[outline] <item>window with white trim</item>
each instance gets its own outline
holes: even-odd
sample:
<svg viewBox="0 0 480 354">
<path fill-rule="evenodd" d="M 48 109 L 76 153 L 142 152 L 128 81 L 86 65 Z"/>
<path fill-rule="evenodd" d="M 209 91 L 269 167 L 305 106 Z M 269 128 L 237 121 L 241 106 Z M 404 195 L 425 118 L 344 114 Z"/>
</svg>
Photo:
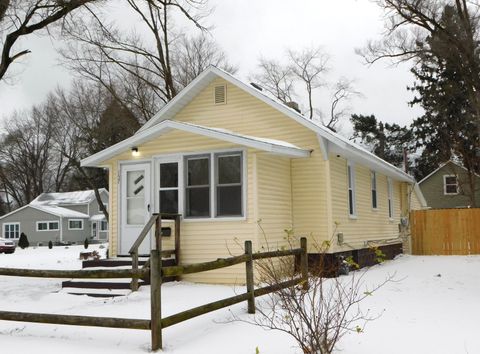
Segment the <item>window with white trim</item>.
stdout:
<svg viewBox="0 0 480 354">
<path fill-rule="evenodd" d="M 447 195 L 457 195 L 458 193 L 458 181 L 457 176 L 453 175 L 445 175 L 443 176 L 444 184 L 444 194 Z"/>
<path fill-rule="evenodd" d="M 227 153 L 215 154 L 216 180 L 215 186 L 216 200 L 216 211 L 215 216 L 220 217 L 243 216 L 242 191 L 242 152 L 235 152 L 233 153 Z"/>
<path fill-rule="evenodd" d="M 394 211 L 393 188 L 393 183 L 391 179 L 392 178 L 387 177 L 387 184 L 388 204 L 388 208 L 389 218 L 392 219 L 394 215 Z"/>
<path fill-rule="evenodd" d="M 37 232 L 44 231 L 58 231 L 59 229 L 59 222 L 57 221 L 39 221 L 37 222 L 36 223 L 36 230 Z"/>
<path fill-rule="evenodd" d="M 186 156 L 184 161 L 185 179 L 185 218 L 205 218 L 240 217 L 244 216 L 244 210 L 243 153 L 240 151 L 223 152 L 204 155 Z"/>
<path fill-rule="evenodd" d="M 6 239 L 19 239 L 20 235 L 20 223 L 16 222 L 18 223 L 4 223 L 3 226 L 3 237 Z"/>
<path fill-rule="evenodd" d="M 210 155 L 202 155 L 198 156 L 191 156 L 185 157 L 185 176 L 186 180 L 185 187 L 185 216 L 188 218 L 207 218 L 211 216 L 210 203 L 210 172 L 211 166 Z"/>
<path fill-rule="evenodd" d="M 376 173 L 375 171 L 371 171 L 371 193 L 372 207 L 373 209 L 377 209 L 378 208 L 377 193 L 377 178 Z"/>
<path fill-rule="evenodd" d="M 81 219 L 69 219 L 68 222 L 68 229 L 71 230 L 83 230 L 83 220 Z"/>
<path fill-rule="evenodd" d="M 356 216 L 356 205 L 355 184 L 355 170 L 354 165 L 349 162 L 347 164 L 348 192 L 348 199 L 349 215 L 352 216 Z"/>
<path fill-rule="evenodd" d="M 101 221 L 100 227 L 100 231 L 108 231 L 108 222 L 103 220 L 104 221 Z"/>
</svg>

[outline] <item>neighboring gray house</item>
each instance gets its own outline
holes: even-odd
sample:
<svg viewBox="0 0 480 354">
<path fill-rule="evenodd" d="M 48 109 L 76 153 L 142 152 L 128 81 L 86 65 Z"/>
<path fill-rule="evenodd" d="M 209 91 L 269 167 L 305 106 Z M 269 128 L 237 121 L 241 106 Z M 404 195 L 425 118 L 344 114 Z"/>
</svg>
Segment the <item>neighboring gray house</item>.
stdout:
<svg viewBox="0 0 480 354">
<path fill-rule="evenodd" d="M 0 217 L 0 221 L 2 233 L 0 237 L 17 240 L 22 232 L 26 234 L 30 243 L 34 245 L 39 244 L 45 244 L 49 241 L 68 243 L 83 243 L 85 239 L 104 241 L 108 241 L 108 224 L 103 214 L 100 210 L 93 190 L 59 193 L 43 193 L 29 204 Z M 108 190 L 101 188 L 100 192 L 103 202 L 108 210 Z"/>
<path fill-rule="evenodd" d="M 442 165 L 419 182 L 419 186 L 427 202 L 428 206 L 435 209 L 444 208 L 463 208 L 471 206 L 470 196 L 470 190 L 467 170 L 462 166 L 452 161 L 449 161 Z M 476 204 L 480 205 L 480 176 L 476 176 L 475 187 Z"/>
</svg>

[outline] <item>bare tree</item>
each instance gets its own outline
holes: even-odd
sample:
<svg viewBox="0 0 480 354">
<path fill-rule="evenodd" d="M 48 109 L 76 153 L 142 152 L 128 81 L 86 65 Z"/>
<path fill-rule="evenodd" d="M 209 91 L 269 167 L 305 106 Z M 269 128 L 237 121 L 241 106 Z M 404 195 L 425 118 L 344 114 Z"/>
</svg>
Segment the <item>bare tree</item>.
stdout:
<svg viewBox="0 0 480 354">
<path fill-rule="evenodd" d="M 7 193 L 12 197 L 18 206 L 21 206 L 29 203 L 40 194 L 49 189 L 52 180 L 51 159 L 50 149 L 53 143 L 51 134 L 52 128 L 52 120 L 45 121 L 37 107 L 28 112 L 17 112 L 5 123 L 4 128 L 6 135 L 2 140 L 0 146 L 0 160 L 3 162 L 0 170 L 0 179 L 4 185 Z"/>
<path fill-rule="evenodd" d="M 347 104 L 353 97 L 357 96 L 362 96 L 362 94 L 354 88 L 353 81 L 346 78 L 342 78 L 334 84 L 329 115 L 329 119 L 327 122 L 323 121 L 323 124 L 328 128 L 334 131 L 339 121 L 350 113 L 351 107 Z"/>
<path fill-rule="evenodd" d="M 353 81 L 341 78 L 332 86 L 327 77 L 329 56 L 319 47 L 311 47 L 298 51 L 286 50 L 287 63 L 284 64 L 275 60 L 260 58 L 256 73 L 251 75 L 251 79 L 286 105 L 291 102 L 297 97 L 308 106 L 307 117 L 321 122 L 333 131 L 342 117 L 346 116 L 350 109 L 348 102 L 360 93 L 354 89 Z M 328 120 L 323 118 L 324 113 L 315 102 L 315 96 L 324 92 L 322 88 L 332 91 L 331 105 L 328 114 Z M 307 99 L 302 100 L 303 96 Z"/>
<path fill-rule="evenodd" d="M 368 286 L 365 278 L 368 270 L 355 271 L 345 276 L 332 276 L 338 274 L 337 264 L 329 268 L 326 259 L 326 253 L 331 243 L 327 241 L 317 248 L 318 258 L 315 263 L 309 262 L 309 273 L 308 286 L 301 285 L 284 288 L 279 285 L 287 281 L 293 281 L 299 277 L 295 269 L 296 262 L 294 257 L 283 257 L 275 259 L 266 259 L 255 262 L 259 282 L 279 290 L 256 300 L 256 315 L 246 320 L 235 317 L 235 319 L 268 329 L 277 330 L 292 336 L 303 353 L 310 354 L 329 354 L 334 352 L 340 339 L 349 332 L 363 332 L 367 323 L 379 317 L 381 313 L 373 314 L 361 307 L 362 302 L 372 295 L 386 284 L 394 280 L 394 275 L 390 275 L 377 284 Z M 351 267 L 355 269 L 359 267 L 350 258 L 340 265 L 346 270 Z M 286 238 L 292 247 L 297 243 L 295 238 L 289 230 Z"/>
<path fill-rule="evenodd" d="M 20 38 L 27 36 L 35 32 L 40 32 L 43 30 L 48 30 L 53 24 L 57 23 L 75 10 L 83 6 L 97 0 L 0 0 L 0 33 L 1 37 L 0 81 L 4 78 L 11 64 L 23 57 L 31 52 L 27 49 L 13 51 Z"/>
<path fill-rule="evenodd" d="M 230 63 L 225 53 L 218 46 L 214 41 L 209 38 L 206 34 L 203 33 L 194 37 L 182 36 L 178 43 L 174 48 L 172 60 L 175 80 L 179 87 L 185 87 L 211 64 L 226 71 L 232 74 L 236 73 L 238 68 Z"/>
<path fill-rule="evenodd" d="M 171 0 L 128 0 L 124 2 L 132 14 L 140 19 L 140 28 L 135 32 L 130 32 L 120 29 L 119 25 L 109 20 L 109 14 L 101 11 L 91 13 L 89 17 L 72 19 L 65 28 L 72 42 L 68 49 L 61 51 L 67 66 L 75 72 L 91 80 L 99 82 L 122 104 L 128 105 L 125 99 L 132 96 L 129 109 L 134 105 L 144 114 L 144 121 L 148 120 L 161 106 L 171 100 L 177 93 L 181 87 L 174 77 L 175 71 L 173 59 L 175 52 L 174 48 L 180 36 L 173 30 L 172 16 L 178 14 L 201 31 L 207 31 L 201 20 L 209 13 L 206 0 L 187 0 L 183 1 Z M 121 91 L 128 92 L 134 96 L 124 95 Z"/>
<path fill-rule="evenodd" d="M 314 110 L 312 92 L 315 89 L 325 84 L 321 80 L 321 75 L 327 71 L 327 64 L 329 60 L 329 56 L 322 51 L 320 47 L 315 48 L 311 48 L 306 48 L 300 51 L 288 50 L 288 54 L 291 64 L 290 68 L 293 73 L 304 85 L 307 93 L 309 112 L 309 118 L 313 119 Z"/>
<path fill-rule="evenodd" d="M 258 69 L 256 74 L 251 75 L 251 79 L 260 85 L 264 89 L 276 97 L 284 103 L 291 102 L 294 94 L 294 76 L 292 70 L 288 65 L 284 65 L 275 60 L 268 59 L 261 57 L 259 60 Z"/>
</svg>

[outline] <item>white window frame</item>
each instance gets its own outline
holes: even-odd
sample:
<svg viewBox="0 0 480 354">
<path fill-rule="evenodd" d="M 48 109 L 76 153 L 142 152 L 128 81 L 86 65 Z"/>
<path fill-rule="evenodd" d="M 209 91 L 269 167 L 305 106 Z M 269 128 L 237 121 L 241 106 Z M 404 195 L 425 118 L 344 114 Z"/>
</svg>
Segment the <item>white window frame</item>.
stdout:
<svg viewBox="0 0 480 354">
<path fill-rule="evenodd" d="M 98 224 L 96 221 L 91 223 L 91 236 L 95 239 L 99 238 L 98 237 L 99 230 L 98 229 Z"/>
<path fill-rule="evenodd" d="M 379 209 L 378 206 L 378 198 L 377 179 L 377 175 L 376 171 L 371 171 L 371 176 L 370 174 L 371 182 L 371 200 L 372 210 L 376 211 Z M 375 199 L 373 197 L 374 193 L 373 193 L 375 190 Z"/>
<path fill-rule="evenodd" d="M 42 232 L 55 231 L 59 231 L 60 227 L 60 222 L 57 220 L 50 220 L 46 221 L 37 221 L 36 224 L 36 232 Z M 39 228 L 39 224 L 43 224 L 45 223 L 47 224 L 47 228 L 44 230 L 40 230 Z M 56 229 L 50 228 L 50 223 L 57 223 L 57 227 Z"/>
<path fill-rule="evenodd" d="M 84 228 L 84 220 L 82 219 L 68 219 L 68 230 L 77 231 L 83 230 Z M 81 228 L 71 228 L 70 223 L 70 222 L 74 222 L 76 221 L 80 221 L 81 223 Z"/>
<path fill-rule="evenodd" d="M 355 164 L 349 160 L 347 163 L 347 199 L 348 213 L 349 217 L 353 219 L 357 218 L 356 197 L 356 183 Z M 352 194 L 351 203 L 350 200 L 350 192 Z"/>
<path fill-rule="evenodd" d="M 3 238 L 10 240 L 18 240 L 20 236 L 21 232 L 21 223 L 19 222 L 7 222 L 2 224 L 2 234 Z M 18 225 L 18 237 L 14 237 L 12 238 L 8 237 L 7 239 L 6 234 L 6 226 L 9 225 Z M 9 232 L 10 234 L 10 231 Z"/>
<path fill-rule="evenodd" d="M 387 177 L 387 193 L 388 199 L 387 197 L 388 207 L 388 215 L 390 220 L 393 220 L 394 218 L 394 199 L 393 186 L 393 182 L 391 178 L 389 177 Z"/>
<path fill-rule="evenodd" d="M 459 190 L 458 177 L 455 175 L 443 175 L 443 187 L 444 195 L 457 195 L 459 194 Z M 448 193 L 447 190 L 447 186 L 446 179 L 449 177 L 455 177 L 456 182 L 455 184 L 456 188 L 456 192 L 454 193 Z M 448 184 L 449 186 L 454 185 L 452 184 Z"/>
<path fill-rule="evenodd" d="M 99 229 L 100 232 L 107 232 L 108 230 L 108 222 L 104 220 L 100 220 L 102 221 L 99 221 L 100 226 Z M 106 223 L 106 227 L 104 230 L 102 227 L 103 223 Z"/>
<path fill-rule="evenodd" d="M 214 215 L 213 201 L 213 197 L 212 197 L 214 186 L 212 178 L 213 175 L 212 170 L 214 170 L 213 165 L 213 154 L 196 154 L 191 155 L 185 155 L 184 158 L 183 174 L 184 184 L 184 200 L 181 202 L 184 206 L 184 218 L 187 219 L 197 220 L 200 219 L 212 219 Z M 208 186 L 209 190 L 209 216 L 201 217 L 203 216 L 186 216 L 187 206 L 187 192 L 189 188 L 205 188 Z M 208 175 L 209 183 L 208 185 L 188 186 L 188 172 L 187 174 L 189 160 L 194 160 L 196 159 L 208 159 Z"/>
<path fill-rule="evenodd" d="M 218 219 L 229 218 L 233 217 L 236 218 L 243 218 L 245 214 L 245 206 L 244 208 L 245 201 L 244 192 L 243 194 L 245 180 L 244 175 L 244 169 L 245 169 L 243 156 L 245 152 L 241 151 L 232 151 L 230 152 L 219 152 L 213 154 L 214 181 L 213 186 L 214 191 L 212 200 L 214 208 L 214 214 L 213 212 L 214 217 Z M 241 215 L 233 216 L 218 216 L 217 199 L 217 187 L 221 186 L 241 186 Z M 230 156 L 240 156 L 240 183 L 223 184 L 219 184 L 219 177 L 218 158 L 225 157 Z"/>
<path fill-rule="evenodd" d="M 183 196 L 184 190 L 183 184 L 184 185 L 183 177 L 184 169 L 183 171 L 184 166 L 182 157 L 177 156 L 175 157 L 170 157 L 157 159 L 155 166 L 155 189 L 156 193 L 155 200 L 155 210 L 160 213 L 160 192 L 162 191 L 177 190 L 178 204 L 178 213 L 181 214 L 182 205 L 184 198 Z M 160 180 L 160 165 L 170 163 L 176 163 L 178 168 L 177 172 L 178 176 L 177 187 L 161 187 Z"/>
</svg>

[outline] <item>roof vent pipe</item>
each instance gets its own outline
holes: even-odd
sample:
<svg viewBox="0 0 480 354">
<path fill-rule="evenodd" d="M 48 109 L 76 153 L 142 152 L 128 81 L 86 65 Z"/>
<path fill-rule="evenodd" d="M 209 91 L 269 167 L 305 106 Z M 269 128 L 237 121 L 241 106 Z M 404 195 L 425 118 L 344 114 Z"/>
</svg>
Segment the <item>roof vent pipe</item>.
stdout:
<svg viewBox="0 0 480 354">
<path fill-rule="evenodd" d="M 253 82 L 249 83 L 255 88 L 260 91 L 263 91 L 263 88 L 259 85 Z"/>
<path fill-rule="evenodd" d="M 293 101 L 289 101 L 289 102 L 284 103 L 289 107 L 293 109 L 299 113 L 301 113 L 298 103 Z"/>
</svg>

